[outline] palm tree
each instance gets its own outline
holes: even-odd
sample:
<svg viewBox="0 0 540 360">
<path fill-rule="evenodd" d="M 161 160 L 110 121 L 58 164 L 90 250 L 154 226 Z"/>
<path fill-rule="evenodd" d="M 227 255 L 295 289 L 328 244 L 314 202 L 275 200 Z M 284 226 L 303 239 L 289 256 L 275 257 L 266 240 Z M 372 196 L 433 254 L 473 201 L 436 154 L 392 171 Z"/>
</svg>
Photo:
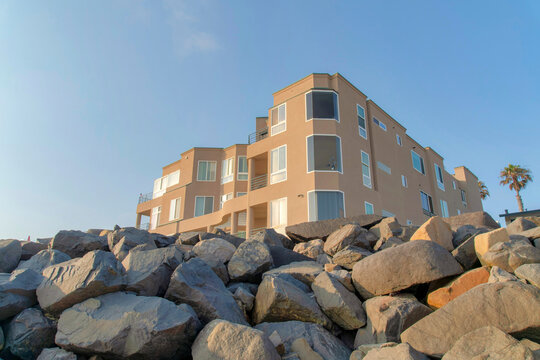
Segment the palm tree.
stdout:
<svg viewBox="0 0 540 360">
<path fill-rule="evenodd" d="M 480 192 L 480 196 L 482 200 L 486 199 L 490 195 L 489 191 L 487 187 L 483 181 L 478 181 L 478 185 Z"/>
<path fill-rule="evenodd" d="M 514 190 L 516 193 L 516 198 L 518 203 L 519 211 L 523 213 L 523 204 L 522 199 L 519 193 L 526 185 L 529 181 L 533 181 L 531 173 L 529 169 L 522 168 L 518 165 L 510 164 L 502 170 L 500 174 L 501 182 L 500 180 L 500 185 L 505 185 L 509 184 L 510 190 Z"/>
</svg>

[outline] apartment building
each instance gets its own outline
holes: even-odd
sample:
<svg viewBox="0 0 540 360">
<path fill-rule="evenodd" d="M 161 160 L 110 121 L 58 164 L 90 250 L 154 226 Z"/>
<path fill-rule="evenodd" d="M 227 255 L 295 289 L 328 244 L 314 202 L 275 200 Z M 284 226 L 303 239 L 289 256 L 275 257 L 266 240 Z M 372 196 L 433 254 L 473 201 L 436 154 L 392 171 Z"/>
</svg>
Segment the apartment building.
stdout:
<svg viewBox="0 0 540 360">
<path fill-rule="evenodd" d="M 455 168 L 452 175 L 444 169 L 443 157 L 430 147 L 424 147 L 406 134 L 406 129 L 341 75 L 312 74 L 273 94 L 274 102 L 266 117 L 255 118 L 256 131 L 248 136 L 248 144 L 238 144 L 225 148 L 194 148 L 182 153 L 179 160 L 164 167 L 161 177 L 155 180 L 153 192 L 139 197 L 136 225 L 167 235 L 187 231 L 220 228 L 240 236 L 253 233 L 262 228 L 271 227 L 281 231 L 285 226 L 303 222 L 372 213 L 397 217 L 402 224 L 420 224 L 433 215 L 447 217 L 465 212 L 482 210 L 477 177 L 464 166 Z"/>
</svg>

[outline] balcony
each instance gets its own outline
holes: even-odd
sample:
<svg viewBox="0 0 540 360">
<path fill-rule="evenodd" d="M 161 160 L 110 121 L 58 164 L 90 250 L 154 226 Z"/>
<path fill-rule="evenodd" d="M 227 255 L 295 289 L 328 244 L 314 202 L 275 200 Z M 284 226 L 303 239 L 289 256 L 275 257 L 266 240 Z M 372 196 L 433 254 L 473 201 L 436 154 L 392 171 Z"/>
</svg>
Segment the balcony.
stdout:
<svg viewBox="0 0 540 360">
<path fill-rule="evenodd" d="M 263 174 L 252 178 L 250 182 L 250 190 L 253 191 L 262 188 L 266 187 L 268 182 L 268 174 Z"/>
<path fill-rule="evenodd" d="M 151 191 L 150 193 L 144 194 L 140 194 L 138 202 L 138 204 L 140 204 L 144 203 L 153 199 L 153 194 Z"/>
<path fill-rule="evenodd" d="M 264 139 L 268 137 L 268 127 L 265 127 L 253 133 L 248 135 L 248 144 L 252 144 L 259 141 Z"/>
</svg>

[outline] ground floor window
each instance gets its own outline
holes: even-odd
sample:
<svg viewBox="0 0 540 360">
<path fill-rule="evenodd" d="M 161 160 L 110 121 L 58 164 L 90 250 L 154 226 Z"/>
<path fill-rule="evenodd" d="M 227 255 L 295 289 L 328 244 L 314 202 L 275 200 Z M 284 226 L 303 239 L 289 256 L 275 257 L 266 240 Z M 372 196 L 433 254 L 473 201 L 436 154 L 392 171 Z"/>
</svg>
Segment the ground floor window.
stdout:
<svg viewBox="0 0 540 360">
<path fill-rule="evenodd" d="M 449 217 L 448 205 L 446 201 L 442 200 L 440 200 L 441 210 L 441 216 L 444 217 Z"/>
<path fill-rule="evenodd" d="M 372 214 L 374 214 L 374 208 L 373 204 L 370 203 L 366 201 L 364 202 L 365 208 L 365 212 L 367 215 Z"/>
<path fill-rule="evenodd" d="M 152 230 L 156 229 L 160 222 L 161 206 L 157 206 L 159 207 L 154 207 L 151 212 L 151 217 L 150 226 Z"/>
<path fill-rule="evenodd" d="M 270 219 L 271 227 L 275 227 L 283 225 L 287 225 L 287 198 L 282 198 L 280 199 L 274 200 L 270 202 Z"/>
<path fill-rule="evenodd" d="M 345 217 L 344 199 L 343 192 L 339 191 L 313 191 L 308 193 L 309 221 L 314 221 L 332 219 Z"/>
<path fill-rule="evenodd" d="M 426 214 L 428 216 L 432 216 L 433 212 L 433 207 L 432 200 L 431 196 L 421 191 L 420 190 L 422 207 L 424 214 Z"/>
</svg>

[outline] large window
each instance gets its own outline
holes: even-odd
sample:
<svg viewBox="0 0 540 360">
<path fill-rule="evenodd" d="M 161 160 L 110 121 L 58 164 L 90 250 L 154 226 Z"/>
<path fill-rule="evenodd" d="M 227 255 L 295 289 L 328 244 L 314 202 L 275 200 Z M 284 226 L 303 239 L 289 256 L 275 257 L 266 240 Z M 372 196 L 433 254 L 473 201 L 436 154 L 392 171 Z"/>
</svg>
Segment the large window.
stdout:
<svg viewBox="0 0 540 360">
<path fill-rule="evenodd" d="M 281 146 L 281 147 L 271 150 L 270 156 L 271 158 L 271 168 L 270 183 L 272 184 L 287 180 L 286 160 L 287 154 L 286 148 L 287 150 L 286 145 Z"/>
<path fill-rule="evenodd" d="M 448 205 L 446 201 L 444 200 L 440 200 L 441 210 L 441 216 L 444 217 L 449 217 Z"/>
<path fill-rule="evenodd" d="M 308 205 L 309 221 L 314 221 L 332 219 L 345 217 L 344 199 L 343 192 L 337 191 L 312 191 L 308 193 Z"/>
<path fill-rule="evenodd" d="M 169 187 L 175 185 L 179 183 L 180 174 L 180 170 L 178 170 L 167 175 L 167 187 Z"/>
<path fill-rule="evenodd" d="M 445 189 L 444 185 L 442 169 L 436 164 L 434 164 L 436 177 L 438 187 L 442 190 L 444 191 Z"/>
<path fill-rule="evenodd" d="M 422 208 L 425 214 L 429 216 L 432 216 L 433 214 L 433 205 L 431 196 L 421 191 L 420 190 L 421 198 Z"/>
<path fill-rule="evenodd" d="M 215 181 L 216 179 L 216 164 L 218 164 L 214 161 L 198 161 L 198 166 L 197 181 Z"/>
<path fill-rule="evenodd" d="M 154 181 L 153 194 L 153 199 L 154 199 L 161 196 L 165 193 L 167 187 L 168 177 L 169 176 L 165 176 L 160 178 L 159 178 Z"/>
<path fill-rule="evenodd" d="M 367 187 L 371 188 L 372 187 L 371 176 L 370 165 L 370 161 L 369 154 L 361 150 L 362 175 L 363 173 L 363 184 Z"/>
<path fill-rule="evenodd" d="M 241 181 L 244 180 L 248 180 L 248 174 L 247 157 L 245 156 L 239 156 L 238 159 L 238 175 L 237 179 Z"/>
<path fill-rule="evenodd" d="M 333 171 L 342 172 L 341 147 L 341 141 L 339 137 L 334 135 L 314 135 L 307 137 L 308 172 L 315 171 Z"/>
<path fill-rule="evenodd" d="M 227 193 L 229 194 L 225 194 L 220 197 L 220 209 L 222 208 L 224 203 L 232 199 L 233 197 L 233 193 Z"/>
<path fill-rule="evenodd" d="M 150 223 L 150 227 L 152 230 L 156 229 L 160 222 L 161 208 L 161 206 L 156 207 L 152 208 L 151 215 Z"/>
<path fill-rule="evenodd" d="M 374 214 L 374 208 L 373 204 L 366 201 L 364 203 L 365 207 L 365 211 L 366 215 L 373 214 Z"/>
<path fill-rule="evenodd" d="M 366 123 L 365 118 L 365 109 L 359 105 L 357 105 L 357 115 L 358 119 L 359 133 L 363 138 L 367 139 Z"/>
<path fill-rule="evenodd" d="M 234 177 L 234 158 L 232 157 L 222 161 L 222 171 L 221 184 L 224 184 L 233 181 Z"/>
<path fill-rule="evenodd" d="M 281 226 L 283 225 L 287 225 L 287 198 L 282 198 L 280 199 L 274 200 L 270 202 L 270 219 L 271 227 Z"/>
<path fill-rule="evenodd" d="M 338 97 L 336 93 L 332 91 L 311 91 L 306 94 L 306 120 L 314 120 L 312 119 L 325 120 L 332 119 L 339 122 Z"/>
<path fill-rule="evenodd" d="M 194 217 L 200 216 L 214 212 L 213 211 L 214 201 L 214 197 L 212 196 L 196 196 L 195 199 L 195 212 Z"/>
<path fill-rule="evenodd" d="M 172 199 L 170 202 L 169 221 L 172 221 L 180 218 L 181 198 L 175 198 L 177 199 Z"/>
<path fill-rule="evenodd" d="M 286 104 L 281 104 L 271 110 L 271 136 L 282 132 L 286 130 Z"/>
<path fill-rule="evenodd" d="M 413 167 L 415 169 L 419 172 L 423 174 L 425 174 L 424 162 L 422 157 L 412 150 L 411 151 L 411 152 Z"/>
<path fill-rule="evenodd" d="M 374 117 L 373 118 L 373 122 L 379 126 L 382 130 L 387 131 L 387 128 L 385 124 L 381 121 Z"/>
</svg>

